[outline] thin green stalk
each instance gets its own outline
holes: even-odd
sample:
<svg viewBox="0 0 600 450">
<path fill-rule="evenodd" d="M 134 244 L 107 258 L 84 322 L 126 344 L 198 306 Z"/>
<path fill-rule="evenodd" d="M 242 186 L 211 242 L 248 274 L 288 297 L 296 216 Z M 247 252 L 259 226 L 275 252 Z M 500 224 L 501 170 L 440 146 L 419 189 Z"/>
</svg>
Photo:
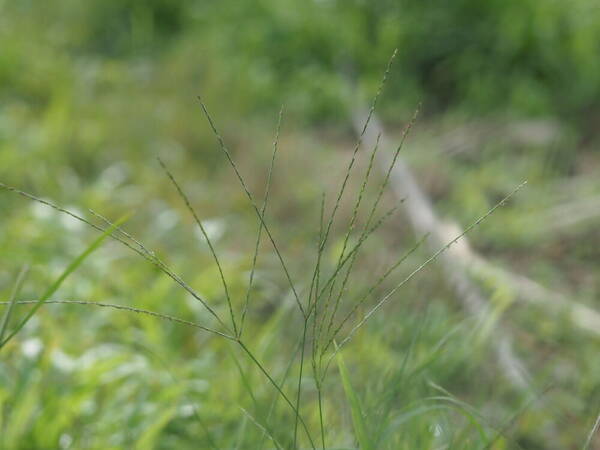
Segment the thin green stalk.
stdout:
<svg viewBox="0 0 600 450">
<path fill-rule="evenodd" d="M 201 296 L 175 273 L 151 251 L 147 250 L 145 247 L 137 248 L 122 238 L 113 233 L 109 236 L 113 239 L 136 253 L 144 259 L 154 265 L 162 272 L 168 276 L 190 294 L 195 300 L 199 301 L 208 312 L 227 330 L 229 328 Z M 37 202 L 69 216 L 83 223 L 101 233 L 105 233 L 105 229 L 74 213 L 50 202 L 18 189 L 0 182 L 0 188 L 13 192 L 33 201 Z M 128 236 L 119 225 L 111 223 L 108 219 L 101 218 L 115 229 Z M 134 240 L 137 244 L 139 242 Z"/>
<path fill-rule="evenodd" d="M 201 98 L 199 96 L 201 107 L 222 152 L 225 154 L 226 158 L 233 169 L 238 179 L 255 212 L 264 228 L 275 251 L 286 277 L 302 315 L 306 317 L 306 313 L 298 295 L 286 264 L 268 226 L 265 222 L 264 218 L 257 206 L 255 201 L 237 167 L 231 156 L 231 155 L 215 125 L 213 120 Z"/>
<path fill-rule="evenodd" d="M 379 98 L 382 92 L 391 70 L 392 65 L 397 53 L 397 48 L 393 53 L 389 61 L 379 86 L 373 100 L 363 127 L 355 145 L 348 167 L 346 169 L 344 179 L 341 186 L 326 228 L 325 235 L 322 245 L 324 247 L 327 241 L 337 212 L 346 189 L 347 184 L 358 154 L 363 139 L 376 107 Z M 334 280 L 329 291 L 329 295 L 324 308 L 324 318 L 327 314 L 327 311 L 329 307 L 330 299 L 334 288 L 335 280 Z"/>
<path fill-rule="evenodd" d="M 317 263 L 315 267 L 315 273 L 313 276 L 313 282 L 311 282 L 311 291 L 309 295 L 309 301 L 312 295 L 314 285 L 314 310 L 312 336 L 312 347 L 311 362 L 315 384 L 317 390 L 321 440 L 323 449 L 325 449 L 325 441 L 322 398 L 322 386 L 319 380 L 316 358 L 319 348 L 319 341 L 317 338 L 317 323 L 319 319 L 318 314 L 319 310 L 318 305 L 318 297 L 320 277 L 320 265 L 322 256 L 324 249 L 321 245 L 323 239 L 324 225 L 325 194 L 323 193 L 321 202 L 319 228 L 319 236 L 317 250 Z"/>
<path fill-rule="evenodd" d="M 331 228 L 331 227 L 345 191 L 350 174 L 355 163 L 358 152 L 363 139 L 376 107 L 379 98 L 387 80 L 397 53 L 397 49 L 395 49 L 388 63 L 385 71 L 376 93 L 372 101 L 366 120 L 353 150 L 351 159 L 345 173 L 345 176 L 333 208 L 326 230 L 323 245 L 324 245 L 328 238 Z"/>
<path fill-rule="evenodd" d="M 394 214 L 398 209 L 398 207 L 393 207 L 386 212 L 368 231 L 352 248 L 344 258 L 340 267 L 336 267 L 334 271 L 327 279 L 320 291 L 316 294 L 318 298 L 321 298 L 327 289 L 335 278 L 354 254 L 359 250 L 364 243 L 378 228 L 382 226 L 384 222 Z M 312 306 L 314 307 L 314 302 Z"/>
<path fill-rule="evenodd" d="M 282 389 L 271 376 L 261 363 L 257 359 L 254 355 L 242 341 L 238 339 L 237 341 L 240 346 L 253 362 L 265 376 L 268 380 L 274 387 L 284 400 L 296 414 L 306 434 L 312 448 L 316 449 L 314 442 L 306 424 L 304 420 L 297 410 L 294 405 L 289 398 L 283 391 Z"/>
<path fill-rule="evenodd" d="M 160 158 L 156 158 L 164 171 L 176 189 L 179 195 L 184 202 L 186 207 L 193 217 L 207 243 L 214 261 L 218 269 L 226 298 L 234 333 L 236 335 L 238 334 L 236 321 L 231 298 L 230 296 L 228 286 L 220 262 L 213 245 L 204 227 L 195 210 L 192 206 L 187 196 L 174 177 Z"/>
<path fill-rule="evenodd" d="M 363 229 L 363 235 L 368 230 L 383 194 L 391 176 L 391 173 L 396 164 L 400 152 L 409 133 L 417 119 L 420 108 L 420 104 L 415 111 L 411 120 L 404 130 L 400 142 L 395 151 L 391 162 L 388 168 L 383 181 L 380 187 L 375 201 L 373 204 L 365 225 Z M 335 312 L 331 315 L 330 326 L 328 326 L 328 333 L 330 329 L 342 295 L 357 257 L 357 252 L 353 256 L 347 269 L 345 278 L 342 287 L 339 292 L 338 298 L 336 301 L 336 307 Z M 377 140 L 379 141 L 381 134 L 379 134 Z"/>
<path fill-rule="evenodd" d="M 297 391 L 296 408 L 296 415 L 295 419 L 294 432 L 293 447 L 296 448 L 297 442 L 297 433 L 299 414 L 300 405 L 301 397 L 301 385 L 303 373 L 304 361 L 305 350 L 306 342 L 306 337 L 308 325 L 308 318 L 304 320 L 303 332 L 301 342 L 301 351 L 299 372 L 298 381 Z"/>
<path fill-rule="evenodd" d="M 18 274 L 15 282 L 12 289 L 8 306 L 5 310 L 0 327 L 0 342 L 2 342 L 5 333 L 8 326 L 11 315 L 18 296 L 29 269 L 29 265 L 24 264 Z"/>
<path fill-rule="evenodd" d="M 313 274 L 313 278 L 311 282 L 311 289 L 309 295 L 309 303 L 314 290 L 314 311 L 312 335 L 312 359 L 313 367 L 315 364 L 315 357 L 318 351 L 319 342 L 317 338 L 317 332 L 318 314 L 319 310 L 318 305 L 318 297 L 320 277 L 320 267 L 322 256 L 324 249 L 321 245 L 323 237 L 323 233 L 325 200 L 325 193 L 322 194 L 320 213 L 319 230 L 319 235 L 317 249 L 317 262 L 315 266 L 315 270 Z M 310 307 L 309 309 L 309 315 L 310 313 Z"/>
<path fill-rule="evenodd" d="M 320 381 L 317 381 L 318 385 L 317 391 L 318 397 L 318 405 L 320 425 L 320 430 L 322 443 L 322 447 L 324 450 L 326 449 L 325 438 L 324 422 L 323 418 L 323 414 L 322 391 L 322 385 Z"/>
<path fill-rule="evenodd" d="M 327 344 L 323 350 L 325 353 L 337 335 L 345 324 L 356 311 L 387 278 L 399 266 L 422 245 L 429 235 L 427 232 L 422 238 L 417 241 L 413 247 L 406 252 L 392 265 L 388 269 L 368 290 L 354 306 L 339 324 L 331 336 L 327 340 Z"/>
<path fill-rule="evenodd" d="M 243 408 L 240 407 L 241 410 L 263 433 L 265 435 L 271 440 L 277 449 L 281 449 L 282 447 L 281 445 L 274 437 L 265 426 L 261 425 L 248 411 Z"/>
<path fill-rule="evenodd" d="M 354 229 L 359 210 L 370 176 L 373 167 L 374 159 L 378 150 L 381 136 L 380 132 L 377 137 L 375 146 L 371 153 L 368 166 L 356 201 L 353 210 L 349 227 L 345 235 L 341 252 L 338 259 L 337 265 L 339 266 L 344 256 L 349 240 L 350 236 Z M 353 264 L 350 264 L 346 273 L 335 302 L 333 312 L 331 313 L 329 323 L 327 328 L 326 335 L 329 334 L 339 307 L 340 301 L 347 284 Z M 334 288 L 335 282 L 332 284 L 326 304 L 329 303 Z"/>
<path fill-rule="evenodd" d="M 115 236 L 118 232 L 122 237 L 122 238 L 131 240 L 139 249 L 149 257 L 155 260 L 164 265 L 164 263 L 156 256 L 155 252 L 148 248 L 141 242 L 133 236 L 120 226 L 116 226 L 115 231 Z M 109 219 L 97 212 L 92 209 L 87 209 L 91 214 L 101 220 L 104 224 L 108 226 L 112 226 L 113 224 Z"/>
<path fill-rule="evenodd" d="M 395 293 L 418 273 L 434 261 L 454 244 L 487 218 L 499 208 L 503 205 L 524 186 L 528 183 L 525 181 L 516 188 L 482 216 L 470 225 L 461 233 L 437 251 L 408 275 L 405 279 L 400 282 L 385 295 L 381 299 L 350 332 L 348 336 L 339 344 L 331 358 L 346 344 L 350 341 L 354 334 L 368 321 L 370 317 L 386 303 L 391 297 Z"/>
<path fill-rule="evenodd" d="M 104 231 L 103 234 L 98 237 L 76 258 L 69 264 L 57 279 L 56 279 L 28 313 L 8 336 L 7 338 L 0 342 L 0 349 L 19 332 L 39 309 L 59 288 L 67 277 L 77 269 L 91 253 L 98 249 L 105 239 L 115 230 L 115 226 L 113 226 Z M 125 216 L 116 222 L 119 224 L 125 222 L 129 216 Z"/>
<path fill-rule="evenodd" d="M 239 333 L 239 337 L 241 337 L 248 308 L 255 272 L 260 243 L 262 235 L 263 226 L 262 221 L 259 221 L 259 226 L 255 246 L 249 280 L 247 291 L 242 312 Z M 279 113 L 275 137 L 273 144 L 273 148 L 271 160 L 269 168 L 263 203 L 261 210 L 261 215 L 264 217 L 267 206 L 269 195 L 275 158 L 278 150 L 278 144 L 283 112 L 283 106 L 282 106 Z"/>
<path fill-rule="evenodd" d="M 291 358 L 282 377 L 280 384 L 283 388 L 291 371 L 293 363 L 295 360 L 298 353 L 300 349 L 300 345 L 301 343 L 299 338 L 296 346 Z M 276 406 L 277 401 L 280 396 L 277 392 L 271 403 L 267 417 L 267 421 L 269 420 Z M 261 443 L 261 445 L 257 448 L 262 449 L 264 442 L 264 437 Z"/>
<path fill-rule="evenodd" d="M 156 266 L 175 281 L 203 305 L 218 321 L 224 328 L 228 328 L 225 324 L 209 305 L 189 286 L 155 257 L 147 254 L 144 250 L 136 247 L 111 232 L 119 229 L 119 223 L 113 224 L 106 230 L 96 225 L 84 218 L 52 203 L 0 182 L 0 188 L 16 193 L 29 199 L 38 202 L 76 219 L 103 233 L 101 237 L 109 236 L 135 252 Z M 237 342 L 243 349 L 284 399 L 289 406 L 296 412 L 294 405 L 251 352 L 239 338 L 187 321 L 153 312 L 130 307 L 96 302 L 70 301 L 50 301 L 46 298 L 43 303 L 41 299 L 25 302 L 29 304 L 38 304 L 36 309 L 46 302 L 57 303 L 85 304 L 124 310 L 153 316 L 195 327 L 203 330 Z M 303 427 L 313 448 L 314 444 L 305 422 L 300 415 L 299 420 Z M 253 204 L 266 231 L 270 235 L 269 231 L 255 205 Z M 5 339 L 5 344 L 14 334 Z M 271 235 L 270 237 L 272 244 L 276 247 Z"/>
<path fill-rule="evenodd" d="M 393 207 L 381 217 L 371 229 L 359 239 L 358 243 L 350 250 L 342 262 L 342 264 L 334 270 L 333 274 L 330 275 L 323 287 L 319 293 L 317 298 L 320 298 L 331 284 L 336 278 L 339 272 L 343 269 L 345 264 L 356 254 L 368 237 L 378 229 L 397 209 L 397 207 Z M 322 333 L 324 324 L 324 320 L 321 320 L 317 336 L 320 337 Z M 322 316 L 325 317 L 325 311 Z"/>
<path fill-rule="evenodd" d="M 210 328 L 205 327 L 194 322 L 189 321 L 165 314 L 159 313 L 152 311 L 129 306 L 101 302 L 74 300 L 45 300 L 42 304 L 60 304 L 85 305 L 109 308 L 114 309 L 141 314 L 195 328 L 214 334 L 227 339 L 235 341 L 235 337 Z M 15 303 L 18 305 L 37 304 L 41 300 L 20 300 Z M 5 301 L 0 301 L 0 305 L 7 305 L 11 302 Z"/>
</svg>

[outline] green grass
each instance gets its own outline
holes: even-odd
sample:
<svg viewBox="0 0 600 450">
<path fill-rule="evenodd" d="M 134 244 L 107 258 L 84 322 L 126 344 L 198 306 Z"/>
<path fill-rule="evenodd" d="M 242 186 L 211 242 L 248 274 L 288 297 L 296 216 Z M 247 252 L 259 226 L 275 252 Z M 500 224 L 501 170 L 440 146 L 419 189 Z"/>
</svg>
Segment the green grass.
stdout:
<svg viewBox="0 0 600 450">
<path fill-rule="evenodd" d="M 600 400 L 598 336 L 573 324 L 568 311 L 526 302 L 513 287 L 484 273 L 472 274 L 492 308 L 482 323 L 465 314 L 421 237 L 410 233 L 402 206 L 389 195 L 387 176 L 373 168 L 376 152 L 402 153 L 442 215 L 457 221 L 466 229 L 493 208 L 486 225 L 470 231 L 471 244 L 492 263 L 530 277 L 555 292 L 597 309 L 600 274 L 597 215 L 565 227 L 553 212 L 600 195 L 593 123 L 597 85 L 594 14 L 583 14 L 591 0 L 551 9 L 525 1 L 479 7 L 472 2 L 424 11 L 416 2 L 398 23 L 395 5 L 322 2 L 316 7 L 269 0 L 231 13 L 219 5 L 205 9 L 177 4 L 164 10 L 158 0 L 146 10 L 118 1 L 81 3 L 64 0 L 39 8 L 17 2 L 0 2 L 0 180 L 18 188 L 30 201 L 1 189 L 0 199 L 0 448 L 311 448 L 439 449 L 444 448 L 595 448 Z M 345 115 L 355 92 L 340 76 L 349 53 L 357 57 L 347 65 L 361 75 L 355 90 L 373 92 L 389 50 L 400 43 L 399 62 L 376 106 L 398 148 L 364 148 L 351 138 Z M 528 392 L 517 390 L 504 379 L 492 354 L 497 322 L 513 335 L 517 353 L 532 375 Z M 547 119 L 556 132 L 551 140 L 515 139 L 530 118 Z M 474 47 L 456 48 L 448 44 L 462 38 L 472 13 L 484 20 Z M 530 182 L 503 208 L 494 208 L 526 178 Z M 424 98 L 423 112 L 415 123 L 410 117 L 417 97 Z M 565 19 L 573 32 L 567 40 L 553 33 Z M 343 19 L 353 26 L 332 30 L 331 23 Z M 131 212 L 126 228 L 112 219 Z M 276 120 L 271 117 L 282 101 L 286 107 Z M 193 96 L 202 91 L 202 106 Z"/>
<path fill-rule="evenodd" d="M 187 195 L 163 162 L 159 162 L 200 230 L 217 270 L 223 292 L 224 303 L 219 310 L 205 297 L 195 290 L 150 249 L 121 227 L 122 220 L 115 223 L 97 213 L 91 212 L 104 223 L 101 227 L 72 212 L 12 187 L 1 185 L 5 190 L 12 191 L 76 219 L 100 232 L 100 236 L 69 265 L 2 343 L 7 344 L 44 304 L 94 305 L 127 310 L 193 326 L 231 343 L 229 354 L 236 368 L 240 387 L 250 400 L 250 407 L 239 407 L 238 417 L 243 418 L 234 442 L 224 436 L 214 437 L 211 429 L 199 415 L 192 401 L 193 414 L 203 429 L 205 443 L 219 447 L 265 444 L 265 439 L 277 447 L 338 447 L 341 433 L 336 431 L 343 414 L 332 419 L 330 413 L 336 402 L 336 386 L 341 384 L 352 420 L 350 440 L 361 448 L 375 448 L 419 445 L 424 448 L 437 445 L 470 446 L 511 445 L 512 439 L 485 420 L 477 410 L 428 379 L 425 369 L 443 357 L 436 350 L 410 372 L 408 360 L 420 338 L 421 327 L 407 333 L 413 340 L 395 382 L 401 385 L 416 377 L 427 386 L 426 391 L 442 391 L 442 395 L 416 396 L 394 419 L 390 400 L 398 395 L 398 386 L 384 384 L 382 393 L 374 397 L 373 411 L 367 412 L 362 404 L 340 350 L 394 294 L 453 244 L 505 203 L 521 186 L 516 189 L 454 239 L 426 259 L 379 299 L 374 294 L 388 277 L 420 247 L 421 240 L 371 284 L 363 295 L 353 302 L 346 294 L 359 250 L 394 210 L 373 221 L 404 138 L 396 151 L 390 167 L 377 189 L 362 230 L 354 237 L 353 232 L 369 179 L 377 146 L 372 151 L 356 197 L 340 251 L 327 265 L 324 257 L 336 215 L 342 203 L 360 146 L 361 133 L 328 218 L 322 201 L 319 236 L 316 245 L 316 262 L 305 294 L 297 288 L 265 216 L 279 133 L 278 123 L 263 207 L 259 207 L 203 103 L 203 109 L 220 147 L 232 168 L 258 220 L 258 231 L 248 285 L 242 301 L 235 302 L 214 245 Z M 50 299 L 64 281 L 108 236 L 136 253 L 173 281 L 201 305 L 214 327 L 138 308 L 77 300 L 58 300 Z M 267 366 L 256 346 L 263 339 L 288 339 L 281 328 L 254 331 L 242 336 L 243 322 L 236 321 L 236 317 L 244 317 L 253 306 L 250 297 L 263 229 L 266 234 L 285 277 L 297 317 L 285 311 L 286 319 L 299 323 L 295 331 L 299 353 L 294 352 L 283 377 L 278 381 L 277 371 Z M 185 391 L 178 381 L 161 388 L 171 406 L 157 410 L 136 430 L 133 445 L 137 448 L 155 447 L 168 426 L 176 422 L 178 403 L 185 399 Z M 27 395 L 36 391 L 26 387 L 23 394 L 17 394 L 18 407 L 12 414 L 5 443 L 8 447 L 21 445 L 27 417 L 31 420 L 33 408 Z M 330 363 L 337 356 L 340 384 L 330 372 Z M 7 309 L 7 319 L 14 306 L 33 302 L 16 301 L 13 293 Z M 379 424 L 366 420 L 376 411 L 380 415 L 382 406 L 384 411 Z M 399 435 L 391 430 L 396 423 L 410 423 Z M 272 397 L 271 406 L 267 409 L 264 396 L 267 391 Z M 308 377 L 304 369 L 310 360 L 312 378 Z M 22 274 L 14 285 L 16 293 L 22 282 Z M 30 442 L 40 445 L 39 437 L 33 435 Z M 371 115 L 375 108 L 380 89 L 372 105 Z M 222 317 L 224 307 L 231 323 Z M 119 371 L 119 357 L 113 370 Z M 424 423 L 413 426 L 418 417 Z M 135 400 L 127 403 L 136 410 Z M 447 423 L 444 435 L 441 423 Z M 8 327 L 5 319 L 2 332 Z M 365 307 L 360 316 L 355 314 Z M 235 312 L 241 306 L 242 314 Z M 276 352 L 271 358 L 279 359 Z"/>
</svg>

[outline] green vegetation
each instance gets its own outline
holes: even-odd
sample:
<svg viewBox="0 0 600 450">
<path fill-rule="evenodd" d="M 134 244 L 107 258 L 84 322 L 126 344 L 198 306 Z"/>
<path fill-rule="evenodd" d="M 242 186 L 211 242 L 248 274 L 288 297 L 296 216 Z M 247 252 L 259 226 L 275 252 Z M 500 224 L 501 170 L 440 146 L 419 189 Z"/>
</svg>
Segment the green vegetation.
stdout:
<svg viewBox="0 0 600 450">
<path fill-rule="evenodd" d="M 37 2 L 0 0 L 0 335 L 0 449 L 240 448 L 538 449 L 595 448 L 600 442 L 594 427 L 600 412 L 600 335 L 593 317 L 600 309 L 600 160 L 597 125 L 600 109 L 600 12 L 594 0 L 496 2 L 284 0 L 193 2 L 110 0 Z M 481 317 L 468 311 L 435 253 L 442 248 L 426 233 L 414 232 L 405 206 L 395 195 L 377 157 L 396 155 L 409 165 L 440 216 L 468 230 L 524 181 L 529 183 L 468 234 L 471 246 L 484 259 L 468 267 L 468 276 L 490 306 Z M 375 108 L 393 145 L 357 145 L 351 126 L 355 107 L 369 107 L 394 48 L 399 49 Z M 497 352 L 501 330 L 512 338 L 515 355 L 529 373 L 525 388 L 507 377 Z M 421 113 L 400 152 L 409 121 L 420 101 Z"/>
</svg>

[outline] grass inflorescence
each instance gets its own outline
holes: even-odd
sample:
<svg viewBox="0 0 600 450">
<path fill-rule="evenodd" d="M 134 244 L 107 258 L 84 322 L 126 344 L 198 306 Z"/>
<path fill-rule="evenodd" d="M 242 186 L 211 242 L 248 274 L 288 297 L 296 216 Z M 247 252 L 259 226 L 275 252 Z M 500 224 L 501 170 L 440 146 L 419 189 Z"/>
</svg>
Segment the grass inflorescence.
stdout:
<svg viewBox="0 0 600 450">
<path fill-rule="evenodd" d="M 23 327 L 42 305 L 54 304 L 96 306 L 135 313 L 195 328 L 228 341 L 259 371 L 276 394 L 266 414 L 259 416 L 243 408 L 241 413 L 263 433 L 262 444 L 268 441 L 277 448 L 298 447 L 325 448 L 329 446 L 325 382 L 330 366 L 336 355 L 343 388 L 350 404 L 355 437 L 361 448 L 375 448 L 376 436 L 369 436 L 360 401 L 350 381 L 350 376 L 340 351 L 377 311 L 393 298 L 396 293 L 418 273 L 434 262 L 442 253 L 506 202 L 521 186 L 476 220 L 454 239 L 427 258 L 384 295 L 377 297 L 378 291 L 402 263 L 418 249 L 428 236 L 422 237 L 378 276 L 357 297 L 347 295 L 359 253 L 368 240 L 397 210 L 397 206 L 380 214 L 379 208 L 404 142 L 417 117 L 417 112 L 406 127 L 382 180 L 376 184 L 375 198 L 369 200 L 367 192 L 374 179 L 374 161 L 380 149 L 379 142 L 369 151 L 366 170 L 359 177 L 360 187 L 352 204 L 350 218 L 343 235 L 341 248 L 333 264 L 326 261 L 325 252 L 331 245 L 333 230 L 342 204 L 348 196 L 349 181 L 355 172 L 364 136 L 392 67 L 395 52 L 386 69 L 352 153 L 330 211 L 327 210 L 326 194 L 322 195 L 317 241 L 314 246 L 314 267 L 308 272 L 307 280 L 295 280 L 280 246 L 266 216 L 278 149 L 283 110 L 279 113 L 266 184 L 261 204 L 250 190 L 206 105 L 200 99 L 200 105 L 219 148 L 231 167 L 257 219 L 257 228 L 247 286 L 241 300 L 235 299 L 216 248 L 205 228 L 201 217 L 175 176 L 159 158 L 159 163 L 201 232 L 218 272 L 226 303 L 228 317 L 224 316 L 210 301 L 193 288 L 156 253 L 123 228 L 124 219 L 113 222 L 99 213 L 90 211 L 99 224 L 88 218 L 16 188 L 0 183 L 0 188 L 13 192 L 74 218 L 100 233 L 99 237 L 70 265 L 42 297 L 36 300 L 20 300 L 18 294 L 25 277 L 26 268 L 19 276 L 5 310 L 0 329 L 0 347 L 8 343 Z M 64 280 L 108 237 L 123 245 L 154 266 L 192 296 L 210 316 L 212 324 L 203 324 L 150 310 L 103 302 L 51 298 Z M 301 320 L 296 348 L 282 377 L 278 378 L 266 365 L 254 348 L 253 336 L 245 327 L 249 311 L 253 308 L 252 294 L 263 234 L 267 237 L 284 275 Z M 291 414 L 290 430 L 273 430 L 270 424 L 278 400 L 284 401 Z M 17 305 L 34 305 L 22 320 L 9 332 L 9 320 L 16 315 Z M 235 361 L 244 384 L 254 403 L 258 402 L 253 393 L 253 386 L 241 363 Z M 315 395 L 306 393 L 308 368 Z M 363 225 L 359 227 L 359 216 L 367 202 L 368 208 Z M 304 411 L 318 410 L 318 420 L 308 417 Z M 315 402 L 316 408 L 304 408 L 305 402 Z M 308 289 L 298 289 L 305 281 Z M 291 378 L 293 388 L 286 387 Z M 448 395 L 444 401 L 453 402 Z"/>
</svg>

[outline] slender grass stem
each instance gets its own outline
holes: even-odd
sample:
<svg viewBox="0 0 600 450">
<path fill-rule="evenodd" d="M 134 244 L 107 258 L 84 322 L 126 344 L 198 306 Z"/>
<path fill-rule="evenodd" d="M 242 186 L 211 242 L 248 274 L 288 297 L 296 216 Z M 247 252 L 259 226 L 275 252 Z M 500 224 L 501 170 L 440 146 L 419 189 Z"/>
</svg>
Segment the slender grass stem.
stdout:
<svg viewBox="0 0 600 450">
<path fill-rule="evenodd" d="M 316 294 L 318 299 L 321 298 L 327 289 L 335 279 L 344 266 L 361 247 L 371 234 L 373 234 L 383 223 L 397 211 L 398 207 L 393 207 L 384 214 L 373 226 L 353 247 L 348 253 L 342 262 L 342 264 L 334 270 L 334 272 L 330 275 L 320 291 Z M 320 329 L 322 329 L 323 321 L 320 324 Z M 313 309 L 317 301 L 312 304 Z"/>
<path fill-rule="evenodd" d="M 301 343 L 301 339 L 297 339 L 299 340 L 295 346 L 295 349 L 283 375 L 279 386 L 284 386 L 290 373 L 291 373 L 292 366 L 300 349 Z M 275 409 L 277 402 L 280 396 L 278 392 L 277 392 L 271 403 L 269 408 L 269 412 L 267 415 L 267 422 Z M 264 443 L 264 438 L 259 447 L 261 450 Z"/>
<path fill-rule="evenodd" d="M 163 320 L 165 320 L 199 329 L 224 338 L 235 341 L 235 337 L 207 327 L 205 327 L 194 322 L 189 321 L 165 314 L 139 308 L 128 306 L 101 302 L 74 300 L 46 300 L 43 304 L 58 304 L 87 305 L 108 308 L 146 315 Z M 21 305 L 34 304 L 40 301 L 38 300 L 20 300 L 15 303 Z M 7 305 L 11 302 L 1 301 L 0 305 Z"/>
<path fill-rule="evenodd" d="M 269 228 L 266 223 L 263 216 L 258 208 L 255 201 L 237 167 L 229 151 L 225 145 L 224 141 L 217 129 L 215 124 L 205 105 L 199 96 L 201 107 L 222 152 L 225 154 L 226 158 L 233 169 L 243 189 L 266 232 L 278 258 L 294 296 L 296 302 L 303 316 L 307 316 L 300 299 L 282 255 L 277 244 L 276 243 Z"/>
<path fill-rule="evenodd" d="M 375 146 L 371 153 L 368 166 L 356 201 L 353 210 L 349 226 L 344 238 L 342 249 L 339 256 L 337 264 L 339 266 L 344 256 L 350 237 L 355 225 L 359 210 L 370 176 L 373 167 L 374 159 L 378 150 L 381 136 L 380 132 L 377 137 Z M 329 323 L 325 335 L 329 334 L 339 307 L 341 299 L 349 278 L 353 264 L 351 262 L 345 275 L 334 305 L 334 308 L 330 316 Z M 330 288 L 327 304 L 329 303 L 334 287 L 335 281 Z"/>
<path fill-rule="evenodd" d="M 392 54 L 372 102 L 366 119 L 361 132 L 354 147 L 350 161 L 346 169 L 345 174 L 327 225 L 322 245 L 324 247 L 329 237 L 330 231 L 347 186 L 348 181 L 357 157 L 363 139 L 376 107 L 379 98 L 387 80 L 397 53 L 397 48 Z M 324 317 L 326 317 L 330 302 L 329 302 L 334 288 L 335 280 L 331 283 L 328 299 L 324 307 Z"/>
<path fill-rule="evenodd" d="M 12 289 L 9 302 L 8 303 L 8 307 L 5 309 L 0 326 L 0 343 L 4 342 L 3 338 L 8 327 L 10 319 L 14 306 L 17 301 L 17 297 L 19 293 L 29 270 L 29 266 L 26 264 L 24 264 L 18 274 Z"/>
<path fill-rule="evenodd" d="M 304 361 L 306 341 L 306 337 L 308 325 L 308 318 L 304 320 L 303 332 L 301 342 L 301 351 L 299 373 L 297 387 L 296 410 L 296 415 L 294 427 L 294 432 L 293 447 L 296 448 L 297 442 L 297 432 L 300 406 L 302 386 L 301 386 L 303 374 Z"/>
<path fill-rule="evenodd" d="M 274 387 L 284 400 L 290 407 L 297 416 L 299 421 L 303 428 L 306 434 L 312 448 L 315 449 L 314 442 L 306 424 L 304 420 L 297 410 L 296 408 L 289 398 L 283 391 L 282 389 L 258 360 L 254 355 L 242 341 L 238 339 L 237 341 L 242 349 L 265 376 L 268 380 Z"/>
<path fill-rule="evenodd" d="M 376 199 L 373 203 L 365 225 L 363 229 L 363 234 L 367 232 L 387 186 L 393 169 L 395 166 L 400 152 L 409 133 L 417 119 L 420 108 L 419 104 L 411 120 L 404 130 L 400 142 L 395 151 L 391 162 L 386 173 L 383 181 L 380 186 Z M 346 274 L 337 298 L 334 311 L 331 315 L 331 318 L 326 335 L 330 330 L 342 296 L 357 257 L 358 252 L 355 252 L 352 256 L 351 260 L 346 271 Z M 382 134 L 377 135 L 376 149 Z M 371 162 L 375 155 L 373 151 L 371 158 Z"/>
<path fill-rule="evenodd" d="M 311 283 L 311 288 L 309 294 L 309 314 L 314 305 L 313 327 L 312 332 L 312 359 L 313 367 L 315 364 L 315 357 L 318 351 L 319 341 L 317 338 L 317 324 L 319 319 L 318 315 L 319 311 L 318 304 L 318 297 L 320 278 L 320 273 L 321 269 L 320 267 L 322 256 L 324 250 L 321 245 L 323 237 L 325 198 L 325 193 L 322 194 L 321 202 L 319 226 L 319 235 L 317 247 L 317 260 Z M 313 294 L 314 291 L 314 304 L 310 306 L 310 299 Z"/>
<path fill-rule="evenodd" d="M 243 408 L 239 407 L 245 415 L 262 431 L 263 431 L 264 435 L 268 437 L 273 443 L 277 449 L 279 449 L 283 448 L 281 445 L 268 429 L 264 426 L 258 422 L 258 420 L 253 417 L 248 411 Z"/>
<path fill-rule="evenodd" d="M 326 449 L 325 438 L 325 434 L 323 414 L 322 388 L 322 384 L 320 381 L 316 381 L 318 384 L 317 392 L 318 400 L 319 419 L 320 423 L 320 431 L 322 444 L 322 448 L 325 450 Z"/>
<path fill-rule="evenodd" d="M 236 335 L 238 335 L 238 331 L 231 298 L 229 292 L 228 286 L 218 257 L 213 245 L 204 227 L 195 210 L 192 206 L 190 200 L 172 174 L 164 163 L 160 158 L 156 158 L 164 171 L 176 189 L 179 195 L 184 202 L 186 207 L 193 217 L 203 236 L 206 241 L 214 261 L 217 267 L 226 298 L 234 333 Z"/>
<path fill-rule="evenodd" d="M 329 236 L 330 230 L 345 191 L 350 174 L 354 165 L 363 139 L 374 112 L 379 99 L 387 80 L 397 53 L 397 49 L 395 49 L 388 63 L 376 93 L 373 99 L 366 119 L 364 125 L 353 150 L 351 159 L 345 172 L 345 176 L 341 186 L 326 228 L 323 244 L 325 244 Z"/>
<path fill-rule="evenodd" d="M 487 212 L 470 225 L 461 233 L 437 251 L 408 275 L 407 277 L 400 282 L 378 301 L 376 305 L 372 308 L 358 324 L 354 326 L 347 337 L 341 341 L 331 357 L 332 359 L 338 351 L 351 340 L 354 335 L 369 319 L 374 313 L 378 310 L 403 286 L 422 270 L 436 260 L 443 253 L 451 247 L 455 243 L 495 212 L 498 208 L 502 206 L 528 182 L 524 181 Z"/>
<path fill-rule="evenodd" d="M 138 248 L 115 234 L 113 232 L 108 236 L 136 253 L 144 259 L 154 265 L 162 272 L 168 276 L 191 295 L 195 300 L 199 301 L 208 312 L 228 331 L 228 327 L 219 316 L 202 297 L 163 262 L 155 256 L 154 252 L 148 250 L 144 247 Z M 16 193 L 30 200 L 40 203 L 69 216 L 83 223 L 101 233 L 105 233 L 108 228 L 103 228 L 76 214 L 57 205 L 11 186 L 6 185 L 0 182 L 0 188 Z M 109 224 L 109 228 L 112 227 L 123 232 L 121 227 L 117 224 L 112 223 L 107 219 L 103 219 Z"/>
<path fill-rule="evenodd" d="M 263 227 L 262 221 L 259 221 L 259 226 L 255 246 L 247 291 L 242 312 L 240 324 L 239 337 L 241 337 L 248 308 L 252 289 L 260 243 L 262 235 Z M 264 217 L 268 202 L 275 159 L 278 149 L 279 137 L 283 114 L 283 106 L 282 106 L 279 113 L 275 136 L 271 160 L 268 172 L 267 180 L 261 214 Z"/>
<path fill-rule="evenodd" d="M 368 290 L 353 307 L 339 324 L 331 335 L 331 336 L 327 338 L 327 343 L 323 350 L 325 353 L 333 342 L 335 338 L 345 324 L 357 310 L 371 295 L 389 276 L 393 271 L 397 268 L 411 255 L 422 245 L 429 235 L 429 232 L 419 239 L 413 247 L 406 252 L 392 265 L 385 272 Z"/>
</svg>

